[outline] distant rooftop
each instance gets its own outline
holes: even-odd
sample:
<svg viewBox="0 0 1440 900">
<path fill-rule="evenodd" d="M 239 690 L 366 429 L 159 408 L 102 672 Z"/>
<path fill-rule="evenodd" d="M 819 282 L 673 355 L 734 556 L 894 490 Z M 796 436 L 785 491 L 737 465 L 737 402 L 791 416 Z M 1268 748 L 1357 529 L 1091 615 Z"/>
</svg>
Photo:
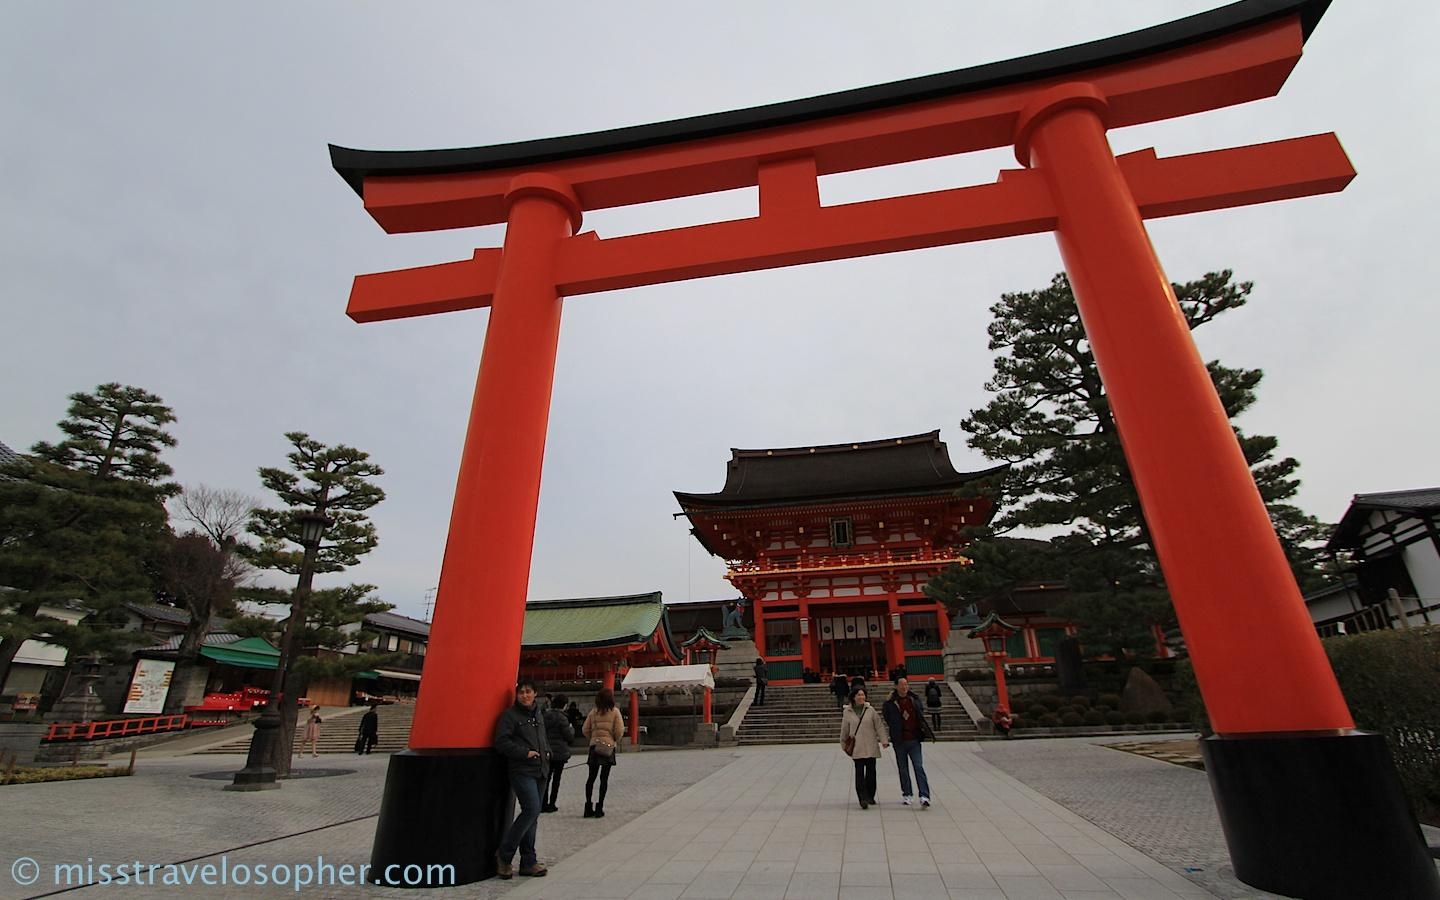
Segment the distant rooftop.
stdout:
<svg viewBox="0 0 1440 900">
<path fill-rule="evenodd" d="M 1356 494 L 1326 546 L 1328 550 L 1350 549 L 1359 546 L 1362 532 L 1372 512 L 1386 510 L 1421 517 L 1434 518 L 1440 511 L 1440 487 L 1432 487 L 1399 491 Z"/>
</svg>

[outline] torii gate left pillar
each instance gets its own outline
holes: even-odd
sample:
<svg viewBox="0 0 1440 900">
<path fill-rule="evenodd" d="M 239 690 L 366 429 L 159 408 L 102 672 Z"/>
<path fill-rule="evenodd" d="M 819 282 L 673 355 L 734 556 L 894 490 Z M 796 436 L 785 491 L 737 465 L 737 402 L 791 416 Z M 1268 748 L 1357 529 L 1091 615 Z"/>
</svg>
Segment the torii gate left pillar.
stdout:
<svg viewBox="0 0 1440 900">
<path fill-rule="evenodd" d="M 508 804 L 503 762 L 487 746 L 516 672 L 562 295 L 1046 231 L 1057 238 L 1216 734 L 1203 745 L 1235 872 L 1253 886 L 1314 900 L 1363 896 L 1440 899 L 1440 884 L 1381 737 L 1355 730 L 1230 426 L 1143 227 L 1143 219 L 1340 190 L 1354 174 L 1332 134 L 1162 160 L 1147 152 L 1113 157 L 1105 130 L 1229 105 L 1278 93 L 1328 0 L 1247 0 L 1167 26 L 1021 60 L 791 104 L 613 132 L 493 148 L 389 154 L 331 149 L 337 164 L 387 231 L 414 231 L 508 222 L 503 251 L 477 250 L 473 260 L 357 278 L 349 314 L 362 322 L 489 305 L 493 308 L 467 437 L 410 750 L 393 756 L 371 862 L 374 878 L 402 886 L 409 866 L 451 865 L 458 884 L 490 875 Z M 1013 142 L 1025 170 L 1002 173 L 997 183 L 831 207 L 819 205 L 817 176 L 997 146 Z M 759 217 L 610 239 L 577 235 L 581 211 L 759 184 Z"/>
</svg>

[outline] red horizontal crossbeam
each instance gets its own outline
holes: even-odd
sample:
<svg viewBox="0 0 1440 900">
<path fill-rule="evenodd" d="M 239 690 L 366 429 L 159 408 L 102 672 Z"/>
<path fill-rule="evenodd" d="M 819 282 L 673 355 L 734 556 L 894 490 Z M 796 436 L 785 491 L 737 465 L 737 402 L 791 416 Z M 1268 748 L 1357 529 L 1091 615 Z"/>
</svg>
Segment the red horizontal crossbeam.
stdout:
<svg viewBox="0 0 1440 900">
<path fill-rule="evenodd" d="M 604 240 L 589 232 L 563 241 L 557 262 L 557 281 L 562 295 L 575 295 L 666 282 L 1049 231 L 1055 228 L 1056 212 L 1039 171 L 1005 170 L 997 183 L 827 207 L 812 199 L 816 167 L 807 160 L 776 165 L 772 180 L 761 171 L 761 216 Z M 1340 191 L 1354 178 L 1354 170 L 1334 134 L 1327 134 L 1161 159 L 1148 149 L 1116 160 L 1143 217 L 1154 218 Z M 358 276 L 352 290 L 347 314 L 359 323 L 489 306 L 496 285 L 501 250 L 480 248 L 471 260 Z"/>
</svg>

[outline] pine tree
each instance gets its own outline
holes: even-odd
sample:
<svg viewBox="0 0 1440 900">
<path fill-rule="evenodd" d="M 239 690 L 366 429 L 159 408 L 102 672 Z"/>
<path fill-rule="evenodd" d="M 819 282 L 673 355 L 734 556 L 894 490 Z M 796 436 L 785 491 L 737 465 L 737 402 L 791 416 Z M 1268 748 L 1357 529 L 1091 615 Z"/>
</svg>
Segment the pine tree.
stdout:
<svg viewBox="0 0 1440 900">
<path fill-rule="evenodd" d="M 964 597 L 979 598 L 1007 588 L 996 570 L 1012 574 L 1011 587 L 1039 574 L 1068 583 L 1071 600 L 1054 611 L 1079 621 L 1082 638 L 1098 649 L 1143 653 L 1153 649 L 1150 626 L 1173 626 L 1173 613 L 1108 402 L 1066 275 L 1058 273 L 1045 290 L 1006 294 L 992 308 L 989 348 L 996 353 L 993 377 L 985 384 L 993 399 L 961 422 L 968 444 L 992 460 L 1008 462 L 1004 510 L 971 550 L 976 566 L 952 569 L 930 589 L 930 594 L 954 606 Z M 1297 460 L 1277 457 L 1275 437 L 1248 435 L 1237 428 L 1235 434 L 1302 584 L 1320 579 L 1314 543 L 1325 527 L 1286 502 L 1298 491 Z M 1228 269 L 1173 288 L 1191 330 L 1246 304 L 1253 287 L 1249 282 L 1235 283 Z M 1227 414 L 1233 419 L 1253 404 L 1263 372 L 1208 363 L 1207 368 Z M 997 544 L 990 539 L 1018 529 L 1066 530 L 1042 548 L 1028 542 Z"/>
<path fill-rule="evenodd" d="M 172 471 L 157 456 L 162 448 L 176 443 L 163 427 L 176 418 L 157 396 L 138 388 L 107 383 L 91 394 L 72 394 L 68 418 L 58 424 L 68 438 L 56 445 L 41 442 L 34 447 L 35 457 L 10 466 L 0 483 L 0 584 L 12 589 L 0 614 L 0 685 L 4 681 L 23 641 L 43 636 L 46 642 L 66 647 L 73 658 L 93 652 L 114 656 L 133 642 L 136 633 L 122 630 L 125 602 L 145 602 L 154 597 L 155 578 L 169 532 L 162 499 L 172 486 L 158 482 Z M 83 619 L 75 626 L 41 615 L 46 607 L 67 607 Z"/>
<path fill-rule="evenodd" d="M 324 591 L 310 591 L 309 574 L 339 572 L 354 564 L 377 545 L 376 530 L 364 512 L 384 500 L 384 491 L 370 480 L 384 474 L 365 452 L 341 444 L 329 447 L 298 431 L 285 434 L 294 449 L 287 455 L 289 470 L 263 466 L 259 471 L 262 484 L 279 498 L 284 508 L 254 510 L 246 530 L 260 539 L 258 546 L 241 546 L 238 551 L 255 566 L 302 576 L 289 600 L 262 592 L 252 595 L 256 601 L 289 603 L 287 639 L 282 639 L 281 667 L 285 667 L 285 682 L 279 707 L 281 730 L 272 764 L 282 777 L 290 772 L 290 749 L 293 745 L 299 686 L 303 683 L 308 663 L 296 663 L 301 642 L 313 627 L 310 613 L 344 609 L 358 620 L 369 610 L 362 599 L 369 589 L 367 585 L 338 589 L 349 601 L 329 604 Z M 312 516 L 323 516 L 328 522 L 309 573 L 302 571 L 305 554 L 300 523 Z"/>
</svg>

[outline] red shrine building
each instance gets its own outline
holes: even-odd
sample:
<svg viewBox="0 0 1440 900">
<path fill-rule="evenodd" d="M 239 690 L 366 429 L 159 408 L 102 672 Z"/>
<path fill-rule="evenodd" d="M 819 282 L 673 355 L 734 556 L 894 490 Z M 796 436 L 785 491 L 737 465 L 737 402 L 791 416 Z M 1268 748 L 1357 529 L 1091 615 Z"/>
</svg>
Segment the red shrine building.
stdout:
<svg viewBox="0 0 1440 900">
<path fill-rule="evenodd" d="M 943 605 L 922 593 L 929 579 L 951 564 L 964 562 L 965 528 L 985 525 L 995 512 L 995 482 L 1006 466 L 968 473 L 955 472 L 938 430 L 925 434 L 874 441 L 809 447 L 732 451 L 723 490 L 709 494 L 674 493 L 694 535 L 711 554 L 727 560 L 727 578 L 752 607 L 755 643 L 775 684 L 800 683 L 806 669 L 826 677 L 834 673 L 880 677 L 902 663 L 910 675 L 944 675 L 943 651 L 950 624 Z"/>
</svg>

